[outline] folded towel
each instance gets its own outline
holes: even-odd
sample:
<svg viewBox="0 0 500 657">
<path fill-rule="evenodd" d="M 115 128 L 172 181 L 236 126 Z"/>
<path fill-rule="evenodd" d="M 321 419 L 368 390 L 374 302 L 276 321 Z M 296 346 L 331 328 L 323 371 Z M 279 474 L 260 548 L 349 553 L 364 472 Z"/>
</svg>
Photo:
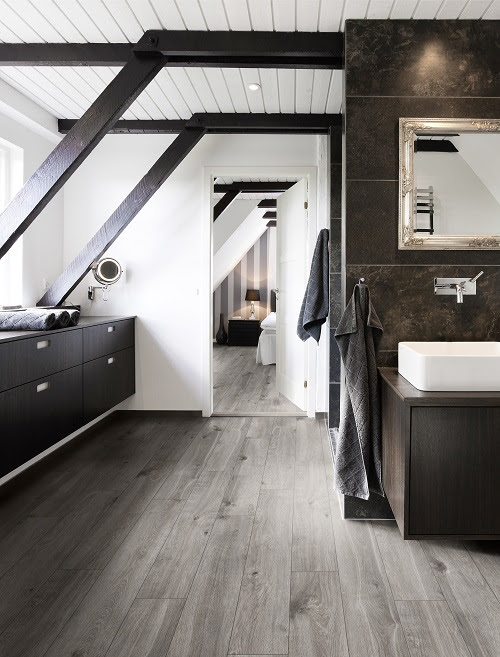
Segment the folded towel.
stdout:
<svg viewBox="0 0 500 657">
<path fill-rule="evenodd" d="M 328 245 L 329 233 L 328 229 L 322 229 L 319 233 L 314 251 L 309 278 L 298 320 L 297 333 L 300 339 L 305 342 L 311 336 L 319 343 L 321 333 L 321 327 L 328 315 L 329 307 L 329 262 Z"/>
<path fill-rule="evenodd" d="M 56 314 L 52 311 L 35 311 L 25 310 L 23 311 L 0 311 L 0 331 L 7 331 L 28 330 L 37 331 L 50 330 L 56 327 Z"/>
<path fill-rule="evenodd" d="M 346 382 L 337 443 L 334 456 L 335 482 L 336 488 L 342 493 L 368 500 L 371 491 L 383 495 L 380 422 L 380 407 L 376 353 L 383 330 L 381 323 L 371 303 L 369 290 L 366 285 L 359 284 L 355 286 L 353 294 L 337 328 L 336 337 L 345 370 Z"/>
</svg>

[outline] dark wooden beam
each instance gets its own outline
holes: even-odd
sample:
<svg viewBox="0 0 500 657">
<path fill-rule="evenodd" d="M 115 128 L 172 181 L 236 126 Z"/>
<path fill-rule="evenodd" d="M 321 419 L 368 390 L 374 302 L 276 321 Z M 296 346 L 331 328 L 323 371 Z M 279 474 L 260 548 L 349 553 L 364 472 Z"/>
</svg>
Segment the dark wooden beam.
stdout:
<svg viewBox="0 0 500 657">
<path fill-rule="evenodd" d="M 129 61 L 30 178 L 0 216 L 0 259 L 24 232 L 53 197 L 102 139 L 111 127 L 161 69 L 164 63 L 163 56 L 139 56 L 134 53 Z"/>
<path fill-rule="evenodd" d="M 186 124 L 186 120 L 120 120 L 116 122 L 109 131 L 109 134 L 177 134 L 181 132 Z M 62 134 L 67 134 L 76 123 L 77 119 L 58 119 L 58 131 Z"/>
<path fill-rule="evenodd" d="M 128 43 L 7 43 L 0 43 L 0 66 L 123 66 L 127 63 L 131 56 L 133 45 Z"/>
<path fill-rule="evenodd" d="M 216 204 L 213 211 L 213 221 L 215 221 L 227 208 L 234 201 L 238 195 L 240 191 L 235 190 L 226 193 Z"/>
<path fill-rule="evenodd" d="M 238 191 L 241 193 L 255 193 L 278 192 L 284 192 L 291 188 L 296 183 L 290 182 L 236 182 L 229 184 L 224 184 L 214 183 L 214 193 L 226 193 L 230 191 Z"/>
<path fill-rule="evenodd" d="M 342 33 L 310 32 L 289 32 L 191 31 L 163 31 L 151 30 L 146 32 L 134 47 L 135 52 L 159 52 L 168 57 L 168 65 L 190 66 L 298 68 L 320 68 L 339 69 L 343 67 L 344 38 Z"/>
<path fill-rule="evenodd" d="M 277 217 L 277 213 L 272 211 L 267 211 L 269 212 L 265 212 L 263 216 L 263 219 L 275 220 Z"/>
<path fill-rule="evenodd" d="M 126 43 L 95 43 L 91 44 L 71 43 L 38 43 L 24 44 L 20 43 L 0 44 L 0 66 L 121 66 L 127 62 L 133 49 L 137 53 L 161 53 L 166 57 L 165 66 L 188 66 L 299 68 L 316 68 L 343 69 L 343 34 L 339 32 L 247 32 L 233 31 L 215 32 L 179 31 L 147 31 L 136 46 Z"/>
<path fill-rule="evenodd" d="M 271 227 L 276 227 L 277 225 L 277 224 L 276 220 L 270 220 L 266 225 L 266 227 L 270 228 Z"/>
<path fill-rule="evenodd" d="M 40 306 L 61 304 L 91 269 L 93 263 L 100 258 L 156 192 L 202 137 L 205 132 L 203 128 L 184 129 L 170 145 L 136 186 L 112 214 L 105 223 L 53 284 L 36 305 Z"/>
<path fill-rule="evenodd" d="M 216 134 L 238 133 L 307 134 L 327 134 L 332 126 L 340 126 L 342 119 L 341 114 L 244 114 L 200 113 L 187 120 L 123 120 L 116 122 L 110 133 L 136 134 L 141 133 L 161 133 L 168 134 L 180 132 L 184 127 L 204 127 L 209 133 Z M 61 119 L 58 123 L 60 133 L 67 133 L 76 122 L 76 119 Z"/>
<path fill-rule="evenodd" d="M 186 126 L 204 126 L 209 132 L 222 133 L 247 132 L 278 133 L 309 132 L 316 133 L 323 132 L 327 134 L 331 125 L 342 125 L 342 116 L 338 114 L 282 114 L 276 113 L 272 114 L 260 113 L 196 113 L 187 121 Z"/>
<path fill-rule="evenodd" d="M 261 208 L 276 208 L 277 206 L 277 200 L 275 199 L 264 199 L 258 203 L 258 207 Z"/>
</svg>

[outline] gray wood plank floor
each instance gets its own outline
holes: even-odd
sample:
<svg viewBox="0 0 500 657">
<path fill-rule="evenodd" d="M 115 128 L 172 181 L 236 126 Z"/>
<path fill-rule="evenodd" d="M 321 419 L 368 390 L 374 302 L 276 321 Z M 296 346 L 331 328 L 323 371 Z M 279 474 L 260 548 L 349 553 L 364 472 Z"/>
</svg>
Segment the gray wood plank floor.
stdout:
<svg viewBox="0 0 500 657">
<path fill-rule="evenodd" d="M 331 482 L 331 463 L 324 422 L 298 417 L 211 418 L 116 415 L 0 492 L 0 657 L 254 657 L 268 654 L 283 657 L 492 657 L 500 655 L 500 549 L 497 543 L 428 541 L 404 543 L 393 522 L 343 521 Z"/>
<path fill-rule="evenodd" d="M 214 413 L 229 413 L 242 412 L 251 414 L 257 412 L 272 412 L 305 414 L 296 405 L 278 392 L 276 384 L 276 365 L 266 365 L 256 364 L 256 347 L 225 346 L 214 344 L 213 357 Z"/>
</svg>

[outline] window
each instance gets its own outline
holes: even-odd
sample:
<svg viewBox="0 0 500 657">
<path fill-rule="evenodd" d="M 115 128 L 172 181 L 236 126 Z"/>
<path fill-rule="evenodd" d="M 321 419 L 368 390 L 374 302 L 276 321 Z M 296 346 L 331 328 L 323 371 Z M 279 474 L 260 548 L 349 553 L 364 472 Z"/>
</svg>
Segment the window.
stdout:
<svg viewBox="0 0 500 657">
<path fill-rule="evenodd" d="M 23 183 L 23 150 L 0 138 L 0 213 L 5 208 Z M 0 261 L 0 305 L 14 305 L 22 303 L 22 238 L 20 238 L 10 250 Z"/>
</svg>

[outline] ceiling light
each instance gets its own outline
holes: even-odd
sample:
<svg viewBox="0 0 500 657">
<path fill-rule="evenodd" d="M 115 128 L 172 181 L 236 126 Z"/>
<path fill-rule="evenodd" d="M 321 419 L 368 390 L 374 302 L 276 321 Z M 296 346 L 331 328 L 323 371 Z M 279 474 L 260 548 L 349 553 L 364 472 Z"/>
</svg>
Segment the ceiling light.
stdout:
<svg viewBox="0 0 500 657">
<path fill-rule="evenodd" d="M 258 91 L 261 87 L 262 86 L 258 83 L 254 82 L 255 83 L 250 83 L 248 84 L 248 88 L 253 91 Z"/>
</svg>

